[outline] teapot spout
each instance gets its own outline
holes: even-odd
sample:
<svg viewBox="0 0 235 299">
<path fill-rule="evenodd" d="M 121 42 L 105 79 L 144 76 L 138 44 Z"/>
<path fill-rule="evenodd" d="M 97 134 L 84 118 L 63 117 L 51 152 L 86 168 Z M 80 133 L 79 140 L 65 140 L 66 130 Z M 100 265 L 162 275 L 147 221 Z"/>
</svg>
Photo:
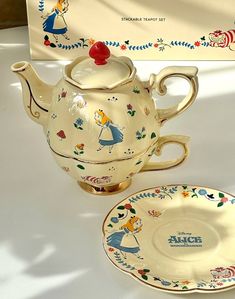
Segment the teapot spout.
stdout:
<svg viewBox="0 0 235 299">
<path fill-rule="evenodd" d="M 23 100 L 25 109 L 29 117 L 34 121 L 44 126 L 47 124 L 51 99 L 53 87 L 40 80 L 37 74 L 31 65 L 28 62 L 23 61 L 15 63 L 11 66 L 11 70 L 17 74 L 20 80 L 22 86 Z"/>
</svg>

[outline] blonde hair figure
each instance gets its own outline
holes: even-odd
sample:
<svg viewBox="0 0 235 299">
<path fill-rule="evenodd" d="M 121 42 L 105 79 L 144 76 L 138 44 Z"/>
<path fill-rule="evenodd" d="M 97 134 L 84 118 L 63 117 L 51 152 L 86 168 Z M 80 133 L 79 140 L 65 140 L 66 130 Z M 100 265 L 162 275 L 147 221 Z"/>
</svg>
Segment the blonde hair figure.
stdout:
<svg viewBox="0 0 235 299">
<path fill-rule="evenodd" d="M 97 125 L 101 127 L 101 129 L 98 139 L 100 146 L 97 150 L 98 151 L 100 151 L 102 149 L 106 146 L 110 147 L 109 148 L 109 153 L 111 153 L 114 145 L 123 141 L 123 134 L 118 126 L 119 125 L 114 124 L 110 118 L 102 111 L 104 110 L 97 110 L 96 112 L 95 110 L 94 118 Z M 110 139 L 103 139 L 102 136 L 104 130 L 109 130 L 111 134 L 112 138 Z"/>
<path fill-rule="evenodd" d="M 140 255 L 138 253 L 140 250 L 139 243 L 135 235 L 135 234 L 140 232 L 142 228 L 142 222 L 140 218 L 136 216 L 132 216 L 127 222 L 127 223 L 122 226 L 119 231 L 112 233 L 107 239 L 107 244 L 112 247 L 118 249 L 125 259 L 126 259 L 126 254 L 128 253 L 136 255 L 139 259 L 142 259 Z"/>
<path fill-rule="evenodd" d="M 68 31 L 66 22 L 64 18 L 64 14 L 68 11 L 68 7 L 69 5 L 68 0 L 58 0 L 56 4 L 50 13 L 44 17 L 45 21 L 43 23 L 43 30 L 46 32 L 53 34 L 53 35 L 57 43 L 58 41 L 58 35 L 63 35 L 65 39 L 69 40 L 69 38 L 66 33 Z"/>
</svg>

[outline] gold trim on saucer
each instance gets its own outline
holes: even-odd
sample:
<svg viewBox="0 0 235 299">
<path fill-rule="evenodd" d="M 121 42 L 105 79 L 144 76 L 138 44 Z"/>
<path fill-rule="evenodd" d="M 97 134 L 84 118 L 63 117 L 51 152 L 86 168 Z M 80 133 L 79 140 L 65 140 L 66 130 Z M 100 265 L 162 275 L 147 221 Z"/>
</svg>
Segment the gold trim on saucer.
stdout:
<svg viewBox="0 0 235 299">
<path fill-rule="evenodd" d="M 105 229 L 106 222 L 111 213 L 120 205 L 126 201 L 127 199 L 137 195 L 140 193 L 146 192 L 152 189 L 156 189 L 165 186 L 163 187 L 185 186 L 206 189 L 208 189 L 219 192 L 232 197 L 235 198 L 233 194 L 223 191 L 223 190 L 211 187 L 199 185 L 183 184 L 167 184 L 162 186 L 157 186 L 151 187 L 135 192 L 128 196 L 124 198 L 115 205 L 113 207 L 106 216 L 103 221 L 102 227 L 103 241 L 102 239 L 103 247 L 104 251 L 107 258 L 117 269 L 126 274 L 132 277 L 137 281 L 154 289 L 160 290 L 164 292 L 171 293 L 179 294 L 198 293 L 218 293 L 224 291 L 230 290 L 235 288 L 235 283 L 225 286 L 218 286 L 218 288 L 205 288 L 197 286 L 192 288 L 182 289 L 169 288 L 162 286 L 153 284 L 142 279 L 134 273 L 119 266 L 121 265 L 117 263 L 110 257 L 109 253 L 105 247 L 106 243 L 107 232 Z"/>
<path fill-rule="evenodd" d="M 131 183 L 131 179 L 129 179 L 125 181 L 118 184 L 113 185 L 109 186 L 95 186 L 82 182 L 78 181 L 78 183 L 83 190 L 87 192 L 95 195 L 99 195 L 103 196 L 107 195 L 111 195 L 119 193 L 123 191 L 129 187 Z"/>
</svg>

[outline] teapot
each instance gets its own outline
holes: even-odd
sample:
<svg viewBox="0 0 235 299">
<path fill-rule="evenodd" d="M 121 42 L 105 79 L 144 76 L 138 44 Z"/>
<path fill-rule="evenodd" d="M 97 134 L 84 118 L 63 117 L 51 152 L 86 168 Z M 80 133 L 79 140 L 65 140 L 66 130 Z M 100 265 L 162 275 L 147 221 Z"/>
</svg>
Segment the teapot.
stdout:
<svg viewBox="0 0 235 299">
<path fill-rule="evenodd" d="M 88 57 L 84 56 L 76 58 L 72 63 L 65 66 L 63 77 L 54 87 L 40 80 L 32 66 L 28 62 L 22 61 L 12 65 L 11 70 L 17 74 L 22 84 L 22 88 L 24 107 L 29 117 L 34 121 L 42 125 L 51 152 L 57 163 L 67 174 L 76 179 L 83 189 L 94 194 L 101 195 L 117 193 L 125 189 L 130 185 L 131 179 L 137 172 L 166 169 L 182 163 L 188 155 L 188 145 L 189 137 L 178 135 L 160 136 L 160 129 L 166 121 L 181 113 L 193 103 L 198 93 L 197 67 L 172 66 L 164 68 L 157 74 L 151 74 L 148 82 L 141 82 L 136 73 L 136 69 L 129 57 L 118 57 L 111 55 L 108 47 L 102 42 L 97 42 L 90 49 Z M 160 96 L 166 94 L 167 90 L 165 80 L 171 77 L 179 77 L 187 80 L 190 85 L 188 95 L 178 104 L 166 109 L 156 109 L 152 95 L 154 89 Z M 148 162 L 153 155 L 160 155 L 163 146 L 170 143 L 176 143 L 183 148 L 183 154 L 174 160 L 162 162 Z"/>
</svg>

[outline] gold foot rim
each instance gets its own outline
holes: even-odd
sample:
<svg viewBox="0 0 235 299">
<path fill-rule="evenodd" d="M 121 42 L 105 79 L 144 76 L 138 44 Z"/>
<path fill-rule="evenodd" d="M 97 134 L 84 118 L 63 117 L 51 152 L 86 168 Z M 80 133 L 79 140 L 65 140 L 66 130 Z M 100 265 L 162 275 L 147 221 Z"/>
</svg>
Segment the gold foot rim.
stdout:
<svg viewBox="0 0 235 299">
<path fill-rule="evenodd" d="M 131 183 L 131 179 L 129 179 L 125 181 L 118 184 L 113 185 L 109 186 L 95 186 L 88 184 L 87 183 L 78 181 L 78 183 L 83 190 L 94 195 L 98 195 L 102 196 L 111 195 L 119 193 L 123 191 L 129 187 Z"/>
</svg>

